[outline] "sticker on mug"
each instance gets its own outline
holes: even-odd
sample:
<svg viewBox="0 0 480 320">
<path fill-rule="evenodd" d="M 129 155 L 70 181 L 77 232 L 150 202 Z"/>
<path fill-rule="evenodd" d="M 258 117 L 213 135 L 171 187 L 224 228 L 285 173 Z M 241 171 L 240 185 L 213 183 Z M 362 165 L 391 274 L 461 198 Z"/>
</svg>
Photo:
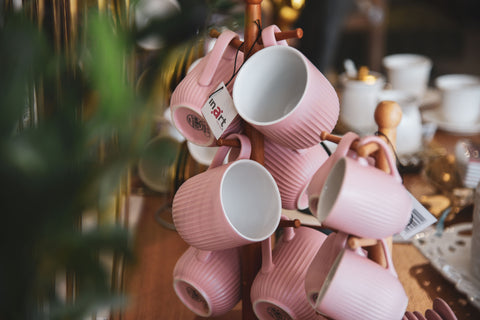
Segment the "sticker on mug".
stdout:
<svg viewBox="0 0 480 320">
<path fill-rule="evenodd" d="M 207 312 L 208 312 L 208 305 L 204 298 L 203 297 L 195 288 L 188 286 L 186 289 L 188 295 L 192 300 L 197 302 L 202 305 L 204 310 Z"/>
<path fill-rule="evenodd" d="M 283 310 L 279 308 L 271 306 L 270 305 L 267 309 L 267 313 L 271 316 L 272 319 L 277 320 L 292 320 L 292 318 Z"/>
<path fill-rule="evenodd" d="M 437 221 L 437 219 L 411 194 L 409 193 L 413 201 L 413 207 L 410 219 L 407 225 L 403 231 L 398 234 L 403 240 L 407 240 L 416 234 L 422 231 L 429 226 Z"/>
<path fill-rule="evenodd" d="M 238 114 L 234 105 L 233 100 L 223 82 L 222 82 L 212 94 L 211 94 L 202 108 L 202 112 L 209 127 L 213 133 L 216 139 L 220 138 Z"/>
<path fill-rule="evenodd" d="M 196 115 L 194 114 L 188 114 L 186 118 L 187 118 L 187 123 L 194 129 L 198 131 L 202 131 L 203 133 L 206 137 L 210 137 L 210 130 L 207 123 Z"/>
</svg>

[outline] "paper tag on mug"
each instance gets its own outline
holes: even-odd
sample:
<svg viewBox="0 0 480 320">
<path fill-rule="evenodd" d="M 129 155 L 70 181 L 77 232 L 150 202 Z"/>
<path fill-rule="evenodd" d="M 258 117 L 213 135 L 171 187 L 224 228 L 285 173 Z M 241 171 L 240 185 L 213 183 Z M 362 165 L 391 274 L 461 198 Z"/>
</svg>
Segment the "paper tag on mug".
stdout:
<svg viewBox="0 0 480 320">
<path fill-rule="evenodd" d="M 409 222 L 403 231 L 398 234 L 404 241 L 410 238 L 414 235 L 420 232 L 437 221 L 436 217 L 431 214 L 413 195 L 409 193 L 412 199 L 413 203 L 413 207 L 411 215 Z"/>
<path fill-rule="evenodd" d="M 201 110 L 208 124 L 216 139 L 219 139 L 237 115 L 238 114 L 234 105 L 233 100 L 223 82 L 222 82 L 207 100 Z"/>
</svg>

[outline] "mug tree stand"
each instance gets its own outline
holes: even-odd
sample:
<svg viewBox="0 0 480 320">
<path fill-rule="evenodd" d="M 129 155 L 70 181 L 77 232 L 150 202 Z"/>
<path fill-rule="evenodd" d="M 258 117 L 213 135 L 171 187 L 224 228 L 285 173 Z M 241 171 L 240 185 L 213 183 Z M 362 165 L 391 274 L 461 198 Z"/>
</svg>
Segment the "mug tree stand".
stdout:
<svg viewBox="0 0 480 320">
<path fill-rule="evenodd" d="M 257 319 L 252 307 L 250 295 L 250 289 L 254 279 L 261 266 L 261 243 L 256 243 L 241 247 L 242 309 L 242 320 L 249 320 Z M 245 20 L 244 41 L 237 39 L 232 40 L 231 46 L 245 53 L 245 60 L 263 47 L 261 43 L 257 43 L 258 34 L 261 23 L 261 0 L 245 0 Z M 396 140 L 396 129 L 401 119 L 401 108 L 393 101 L 384 101 L 379 103 L 375 112 L 375 118 L 380 136 L 393 146 Z M 348 241 L 349 246 L 353 248 L 364 247 L 368 250 L 370 259 L 382 265 L 386 265 L 381 247 L 375 239 L 367 239 L 350 237 Z M 264 165 L 264 136 L 251 126 L 246 123 L 245 132 L 252 144 L 251 159 Z M 389 167 L 383 153 L 378 151 L 378 145 L 373 143 L 358 147 L 355 143 L 351 146 L 360 156 L 373 155 L 377 168 L 389 172 Z M 285 40 L 293 38 L 301 38 L 303 34 L 302 28 L 293 30 L 275 33 L 276 40 Z M 321 140 L 326 140 L 336 143 L 340 142 L 341 137 L 333 135 L 327 132 L 322 132 Z M 234 147 L 240 146 L 238 140 L 219 139 L 217 144 Z M 279 224 L 279 228 L 294 226 L 298 228 L 301 224 L 299 220 L 283 221 Z M 211 29 L 210 36 L 216 38 L 221 33 Z M 391 252 L 391 238 L 389 242 Z"/>
</svg>

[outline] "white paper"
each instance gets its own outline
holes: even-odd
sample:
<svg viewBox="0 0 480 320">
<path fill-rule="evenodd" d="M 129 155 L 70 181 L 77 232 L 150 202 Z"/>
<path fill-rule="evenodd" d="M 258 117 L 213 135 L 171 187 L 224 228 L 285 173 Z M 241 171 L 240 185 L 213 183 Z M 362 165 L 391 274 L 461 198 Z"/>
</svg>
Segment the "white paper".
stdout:
<svg viewBox="0 0 480 320">
<path fill-rule="evenodd" d="M 416 234 L 422 231 L 437 221 L 437 220 L 415 197 L 409 193 L 412 199 L 413 203 L 413 207 L 409 223 L 407 225 L 403 231 L 399 233 L 400 238 L 406 240 L 410 238 Z"/>
<path fill-rule="evenodd" d="M 209 127 L 216 139 L 220 138 L 231 123 L 238 114 L 234 105 L 233 100 L 223 82 L 222 82 L 207 100 L 207 101 L 202 108 L 202 113 Z"/>
</svg>

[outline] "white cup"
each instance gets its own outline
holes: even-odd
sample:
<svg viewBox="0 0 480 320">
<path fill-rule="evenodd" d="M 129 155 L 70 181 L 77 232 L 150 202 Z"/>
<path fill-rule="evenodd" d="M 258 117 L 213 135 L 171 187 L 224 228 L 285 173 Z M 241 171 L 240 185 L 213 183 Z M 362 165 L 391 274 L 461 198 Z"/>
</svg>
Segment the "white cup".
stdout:
<svg viewBox="0 0 480 320">
<path fill-rule="evenodd" d="M 190 154 L 194 160 L 200 164 L 207 166 L 209 166 L 213 160 L 214 157 L 219 147 L 206 147 L 197 145 L 189 141 L 187 141 L 187 147 Z"/>
<path fill-rule="evenodd" d="M 413 95 L 407 92 L 396 90 L 382 90 L 378 97 L 378 102 L 387 100 L 396 102 L 402 108 L 402 116 L 401 121 L 397 128 L 396 151 L 398 155 L 404 155 L 413 154 L 420 151 L 422 148 L 422 121 L 420 112 L 418 102 Z"/>
<path fill-rule="evenodd" d="M 374 76 L 376 80 L 372 83 L 359 80 L 350 79 L 344 74 L 339 77 L 343 88 L 340 101 L 340 119 L 350 130 L 360 134 L 371 134 L 376 131 L 377 126 L 374 119 L 374 114 L 378 101 L 378 96 L 385 84 L 385 78 L 381 74 L 374 72 L 370 72 L 369 74 Z"/>
<path fill-rule="evenodd" d="M 181 143 L 181 142 L 185 141 L 185 139 L 183 135 L 176 129 L 171 118 L 171 111 L 169 107 L 164 110 L 163 116 L 157 116 L 156 119 L 156 129 L 158 133 L 164 133 L 170 136 L 175 139 L 179 142 Z M 168 124 L 165 123 L 167 122 Z"/>
<path fill-rule="evenodd" d="M 432 60 L 425 56 L 416 54 L 403 53 L 401 54 L 395 54 L 384 57 L 382 62 L 387 74 L 387 78 L 393 89 L 405 91 L 414 95 L 419 101 L 423 98 L 427 88 L 432 66 Z"/>
<path fill-rule="evenodd" d="M 445 121 L 456 124 L 469 124 L 476 123 L 480 117 L 480 77 L 466 74 L 450 74 L 448 75 L 443 75 L 436 78 L 435 83 L 436 87 L 441 91 L 442 97 L 440 110 Z"/>
<path fill-rule="evenodd" d="M 178 153 L 180 148 L 180 143 L 174 138 L 168 135 L 159 135 L 148 142 L 143 153 L 138 162 L 138 171 L 140 179 L 151 189 L 158 192 L 167 192 L 173 188 L 173 182 Z"/>
</svg>

